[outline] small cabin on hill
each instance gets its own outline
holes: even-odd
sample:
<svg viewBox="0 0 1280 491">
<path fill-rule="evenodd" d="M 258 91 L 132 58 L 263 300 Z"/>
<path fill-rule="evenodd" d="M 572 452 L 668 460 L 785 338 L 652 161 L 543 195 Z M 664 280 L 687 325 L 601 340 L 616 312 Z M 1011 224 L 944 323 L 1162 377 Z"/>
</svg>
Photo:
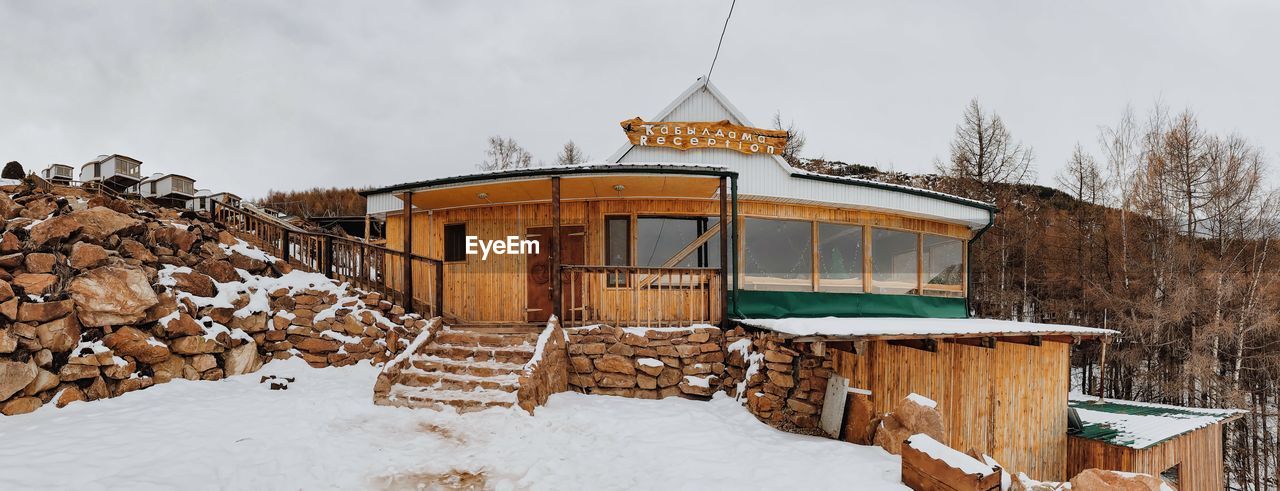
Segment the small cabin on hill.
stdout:
<svg viewBox="0 0 1280 491">
<path fill-rule="evenodd" d="M 136 193 L 145 199 L 168 206 L 185 206 L 188 200 L 195 196 L 195 180 L 185 176 L 174 174 L 155 173 L 146 179 L 139 182 L 134 189 Z"/>
<path fill-rule="evenodd" d="M 55 163 L 50 165 L 41 171 L 41 177 L 52 183 L 66 185 L 70 183 L 74 178 L 74 168 L 69 165 Z"/>
<path fill-rule="evenodd" d="M 994 205 L 934 191 L 855 178 L 820 175 L 794 167 L 781 157 L 787 133 L 755 127 L 714 85 L 699 79 L 652 119 L 630 118 L 619 124 L 628 141 L 604 163 L 492 171 L 414 181 L 364 191 L 368 218 L 385 221 L 386 248 L 377 277 L 415 310 L 441 315 L 452 327 L 502 330 L 538 329 L 553 315 L 567 326 L 670 327 L 708 324 L 743 329 L 784 350 L 774 368 L 796 367 L 814 378 L 799 384 L 788 375 L 757 390 L 746 384 L 748 408 L 771 423 L 805 429 L 821 429 L 857 442 L 846 405 L 861 404 L 866 425 L 912 392 L 936 400 L 948 423 L 948 446 L 990 454 L 1010 473 L 1025 472 L 1038 480 L 1068 480 L 1068 426 L 1071 347 L 1082 342 L 1108 340 L 1115 330 L 969 318 L 969 250 L 995 220 Z"/>
<path fill-rule="evenodd" d="M 213 193 L 208 189 L 201 189 L 196 191 L 195 195 L 191 198 L 187 200 L 186 208 L 191 210 L 209 212 L 214 202 L 235 208 L 239 207 L 242 200 L 239 196 L 228 192 L 223 192 Z"/>
<path fill-rule="evenodd" d="M 82 184 L 97 183 L 116 191 L 126 191 L 143 179 L 140 172 L 141 161 L 125 156 L 117 154 L 99 156 L 96 160 L 83 164 L 80 169 L 79 180 Z"/>
</svg>

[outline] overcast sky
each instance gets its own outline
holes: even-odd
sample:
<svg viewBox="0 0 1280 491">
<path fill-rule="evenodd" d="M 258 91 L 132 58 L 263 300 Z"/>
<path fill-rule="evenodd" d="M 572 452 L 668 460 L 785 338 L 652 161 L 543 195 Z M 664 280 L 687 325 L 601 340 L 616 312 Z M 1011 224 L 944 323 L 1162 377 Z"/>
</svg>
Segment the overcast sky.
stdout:
<svg viewBox="0 0 1280 491">
<path fill-rule="evenodd" d="M 17 160 L 32 170 L 57 162 L 79 165 L 99 154 L 119 153 L 142 159 L 144 172 L 174 172 L 194 177 L 200 187 L 257 197 L 269 190 L 322 186 L 375 186 L 470 172 L 482 158 L 488 135 L 512 136 L 541 160 L 551 162 L 564 141 L 575 139 L 593 159 L 607 159 L 625 140 L 617 122 L 635 116 L 652 117 L 708 68 L 729 2 L 539 2 L 31 1 L 0 0 L 0 161 Z M 887 1 L 775 2 L 740 0 L 712 80 L 758 127 L 778 110 L 808 135 L 806 154 L 912 172 L 929 171 L 947 147 L 964 105 L 974 96 L 1003 117 L 1015 136 L 1036 149 L 1038 181 L 1050 184 L 1077 141 L 1094 147 L 1100 125 L 1113 123 L 1128 102 L 1144 112 L 1158 98 L 1176 109 L 1191 107 L 1210 131 L 1237 132 L 1266 149 L 1274 177 L 1280 165 L 1280 2 L 1204 1 Z"/>
</svg>

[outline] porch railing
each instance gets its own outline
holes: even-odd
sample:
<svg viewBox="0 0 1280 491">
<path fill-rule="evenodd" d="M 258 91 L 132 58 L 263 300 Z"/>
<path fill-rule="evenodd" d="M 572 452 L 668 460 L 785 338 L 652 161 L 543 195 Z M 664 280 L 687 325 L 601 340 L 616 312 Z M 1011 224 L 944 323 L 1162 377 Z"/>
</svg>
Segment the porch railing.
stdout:
<svg viewBox="0 0 1280 491">
<path fill-rule="evenodd" d="M 273 253 L 292 265 L 336 280 L 349 282 L 359 288 L 380 292 L 396 300 L 409 311 L 436 316 L 443 312 L 443 264 L 440 260 L 368 243 L 360 240 L 324 233 L 310 232 L 288 227 L 253 213 L 228 205 L 217 200 L 210 200 L 210 213 L 213 220 L 238 233 L 256 246 Z M 416 291 L 415 285 L 426 285 L 425 291 Z"/>
<path fill-rule="evenodd" d="M 618 326 L 654 327 L 686 326 L 696 324 L 719 324 L 722 313 L 721 283 L 723 276 L 718 268 L 673 268 L 615 266 L 563 265 L 562 270 L 562 284 L 564 303 L 563 325 L 578 326 L 602 323 Z"/>
</svg>

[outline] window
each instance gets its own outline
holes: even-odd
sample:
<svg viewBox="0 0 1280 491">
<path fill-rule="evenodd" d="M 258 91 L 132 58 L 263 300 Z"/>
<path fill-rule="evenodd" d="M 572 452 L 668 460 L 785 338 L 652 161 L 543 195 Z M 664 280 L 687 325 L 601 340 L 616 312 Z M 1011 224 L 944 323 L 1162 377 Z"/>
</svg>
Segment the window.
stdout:
<svg viewBox="0 0 1280 491">
<path fill-rule="evenodd" d="M 630 228 L 630 216 L 613 216 L 606 217 L 605 244 L 605 264 L 611 266 L 631 266 L 630 239 L 631 235 Z M 611 273 L 606 281 L 609 287 L 625 286 L 628 275 Z"/>
<path fill-rule="evenodd" d="M 448 224 L 444 226 L 444 261 L 466 261 L 466 256 L 465 244 L 466 240 L 466 223 L 460 223 L 458 224 Z"/>
<path fill-rule="evenodd" d="M 152 180 L 149 184 L 149 193 L 153 195 L 157 193 L 157 182 Z"/>
<path fill-rule="evenodd" d="M 924 234 L 922 238 L 922 260 L 924 272 L 924 294 L 948 296 L 963 296 L 964 248 L 963 243 L 958 239 L 928 234 Z"/>
<path fill-rule="evenodd" d="M 93 166 L 93 177 L 100 177 L 101 175 L 101 163 L 94 163 Z"/>
<path fill-rule="evenodd" d="M 636 223 L 636 266 L 662 267 L 678 254 L 684 251 L 718 222 L 719 218 L 695 217 L 638 217 Z M 719 265 L 719 246 L 715 235 L 674 263 L 671 267 L 706 267 Z"/>
<path fill-rule="evenodd" d="M 203 209 L 207 208 L 207 202 L 205 197 L 201 197 L 200 199 L 199 197 L 199 209 Z"/>
<path fill-rule="evenodd" d="M 818 257 L 819 291 L 849 293 L 863 293 L 863 227 L 859 226 L 831 223 L 818 223 Z"/>
<path fill-rule="evenodd" d="M 918 270 L 918 234 L 910 232 L 873 228 L 871 236 L 872 280 L 872 293 L 905 294 L 917 293 L 919 277 Z"/>
<path fill-rule="evenodd" d="M 744 222 L 745 247 L 744 256 L 744 288 L 761 290 L 812 291 L 813 257 L 813 222 L 746 218 Z"/>
</svg>

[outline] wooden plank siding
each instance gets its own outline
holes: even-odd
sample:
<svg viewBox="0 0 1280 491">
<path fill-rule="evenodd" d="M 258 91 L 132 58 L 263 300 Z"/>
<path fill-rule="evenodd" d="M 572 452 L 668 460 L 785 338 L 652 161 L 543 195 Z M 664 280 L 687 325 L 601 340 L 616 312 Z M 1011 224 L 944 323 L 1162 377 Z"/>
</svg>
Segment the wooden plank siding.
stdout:
<svg viewBox="0 0 1280 491">
<path fill-rule="evenodd" d="M 836 373 L 850 380 L 850 386 L 871 391 L 873 414 L 890 413 L 898 402 L 913 392 L 937 401 L 947 427 L 948 445 L 962 451 L 973 449 L 992 456 L 1010 473 L 1024 472 L 1039 480 L 1062 480 L 1067 478 L 1067 429 L 1069 358 L 1070 344 L 1047 342 L 1040 346 L 1001 342 L 990 348 L 938 341 L 936 353 L 892 344 L 888 341 L 870 341 L 861 355 L 832 349 Z"/>
<path fill-rule="evenodd" d="M 447 313 L 469 322 L 500 323 L 520 323 L 525 321 L 526 282 L 509 274 L 525 274 L 527 266 L 523 255 L 491 255 L 486 261 L 472 255 L 463 261 L 445 263 L 444 298 Z M 551 226 L 551 209 L 549 203 L 535 203 L 458 208 L 413 212 L 413 253 L 440 259 L 443 254 L 443 228 L 445 224 L 467 223 L 467 234 L 490 240 L 512 235 L 523 237 L 528 227 Z M 611 199 L 584 201 L 565 201 L 562 205 L 562 225 L 586 225 L 586 261 L 592 265 L 604 265 L 605 217 L 613 215 L 644 216 L 698 216 L 715 217 L 719 215 L 719 199 Z M 875 226 L 943 235 L 968 240 L 971 232 L 965 226 L 894 215 L 882 212 L 744 200 L 739 203 L 740 217 L 796 219 Z M 667 314 L 688 307 L 693 292 L 673 288 L 651 293 L 645 298 L 624 298 L 622 291 L 607 291 L 593 299 L 602 303 L 597 308 L 630 316 L 637 307 L 644 313 L 657 314 L 658 303 Z M 403 214 L 390 214 L 385 221 L 386 243 L 390 249 L 402 250 Z M 427 272 L 414 267 L 415 298 L 429 300 L 431 279 Z M 398 257 L 387 257 L 389 277 L 393 285 L 402 285 Z M 719 312 L 719 297 L 713 291 L 714 304 L 705 307 Z"/>
<path fill-rule="evenodd" d="M 1213 424 L 1208 426 L 1173 438 L 1144 449 L 1135 449 L 1075 436 L 1068 437 L 1068 472 L 1072 475 L 1089 468 L 1095 468 L 1143 473 L 1159 476 L 1162 472 L 1176 465 L 1180 466 L 1177 487 L 1180 491 L 1215 491 L 1224 489 L 1222 439 L 1221 424 Z"/>
</svg>

